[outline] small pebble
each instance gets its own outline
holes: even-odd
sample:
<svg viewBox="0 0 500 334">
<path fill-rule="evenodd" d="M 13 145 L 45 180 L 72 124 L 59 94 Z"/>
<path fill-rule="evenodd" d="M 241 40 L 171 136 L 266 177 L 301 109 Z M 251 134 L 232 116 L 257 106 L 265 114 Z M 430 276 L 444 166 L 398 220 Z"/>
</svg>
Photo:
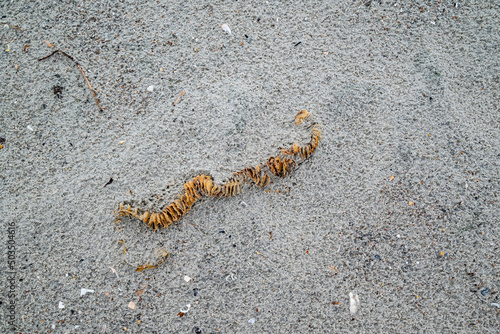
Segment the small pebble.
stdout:
<svg viewBox="0 0 500 334">
<path fill-rule="evenodd" d="M 379 260 L 381 260 L 381 257 L 379 255 L 375 255 L 374 257 Z"/>
<path fill-rule="evenodd" d="M 482 290 L 481 293 L 483 296 L 487 295 L 490 291 L 491 290 L 487 288 L 487 289 Z"/>
<path fill-rule="evenodd" d="M 146 89 L 150 92 L 153 92 L 154 90 L 154 86 L 151 85 L 152 86 L 150 86 Z"/>
<path fill-rule="evenodd" d="M 128 306 L 130 309 L 135 310 L 136 306 L 136 304 L 135 303 L 131 301 Z"/>
<path fill-rule="evenodd" d="M 64 303 L 60 301 L 59 304 L 58 308 L 59 307 L 61 309 L 65 308 L 65 307 Z"/>
<path fill-rule="evenodd" d="M 35 130 L 29 125 L 27 127 L 28 130 L 33 131 Z"/>
<path fill-rule="evenodd" d="M 184 276 L 184 280 L 187 282 L 188 282 L 192 279 L 188 276 Z"/>
<path fill-rule="evenodd" d="M 255 318 L 251 318 L 248 322 L 248 323 L 253 324 L 255 323 Z"/>
</svg>

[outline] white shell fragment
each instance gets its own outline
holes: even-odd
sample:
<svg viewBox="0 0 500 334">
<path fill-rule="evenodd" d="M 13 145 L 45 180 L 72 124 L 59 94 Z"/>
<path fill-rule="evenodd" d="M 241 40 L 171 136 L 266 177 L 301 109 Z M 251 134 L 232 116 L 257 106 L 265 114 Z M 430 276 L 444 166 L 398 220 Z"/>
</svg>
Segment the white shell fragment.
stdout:
<svg viewBox="0 0 500 334">
<path fill-rule="evenodd" d="M 152 85 L 148 87 L 147 90 L 147 91 L 152 92 L 154 91 L 154 86 Z"/>
<path fill-rule="evenodd" d="M 231 34 L 231 30 L 227 24 L 223 24 L 221 27 L 223 31 L 227 32 L 227 33 Z"/>
<path fill-rule="evenodd" d="M 180 312 L 185 313 L 186 313 L 190 310 L 191 306 L 190 304 L 187 304 L 185 307 L 180 309 Z"/>
<path fill-rule="evenodd" d="M 351 292 L 349 293 L 350 303 L 350 312 L 351 314 L 355 314 L 358 311 L 360 304 L 358 295 Z"/>
<path fill-rule="evenodd" d="M 255 318 L 251 318 L 248 322 L 248 323 L 253 324 L 255 323 Z"/>
<path fill-rule="evenodd" d="M 33 131 L 35 130 L 29 125 L 27 127 L 28 130 Z"/>
<path fill-rule="evenodd" d="M 65 306 L 63 302 L 61 301 L 60 300 L 58 307 L 60 308 L 58 309 L 62 309 L 66 307 Z"/>
<path fill-rule="evenodd" d="M 94 290 L 89 289 L 81 288 L 81 296 L 82 296 L 88 293 L 94 293 Z"/>
<path fill-rule="evenodd" d="M 111 269 L 111 271 L 115 274 L 118 279 L 119 277 L 117 273 L 116 269 L 112 268 L 113 267 L 109 267 L 107 268 Z"/>
<path fill-rule="evenodd" d="M 188 282 L 192 279 L 188 276 L 184 276 L 184 280 L 187 282 Z"/>
</svg>

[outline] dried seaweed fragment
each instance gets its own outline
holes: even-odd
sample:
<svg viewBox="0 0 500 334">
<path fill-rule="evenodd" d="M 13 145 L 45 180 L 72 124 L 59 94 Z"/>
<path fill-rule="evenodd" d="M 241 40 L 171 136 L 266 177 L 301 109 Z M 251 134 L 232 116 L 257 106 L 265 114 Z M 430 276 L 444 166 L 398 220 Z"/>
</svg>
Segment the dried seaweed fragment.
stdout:
<svg viewBox="0 0 500 334">
<path fill-rule="evenodd" d="M 160 227 L 166 228 L 179 220 L 190 211 L 195 202 L 203 197 L 229 197 L 239 195 L 242 191 L 242 186 L 247 183 L 252 183 L 260 187 L 265 187 L 272 182 L 273 177 L 283 178 L 291 174 L 295 169 L 298 164 L 302 162 L 313 154 L 318 146 L 321 138 L 321 128 L 317 123 L 313 123 L 309 128 L 312 129 L 311 138 L 308 144 L 302 146 L 295 142 L 289 150 L 284 149 L 275 157 L 271 156 L 264 165 L 258 165 L 255 167 L 248 167 L 234 173 L 228 181 L 221 185 L 216 184 L 210 176 L 203 175 L 199 175 L 184 184 L 184 190 L 182 194 L 160 212 L 152 213 L 137 208 L 133 208 L 129 205 L 120 204 L 118 210 L 114 213 L 118 217 L 124 216 L 136 218 L 142 221 L 154 230 Z M 295 116 L 295 123 L 297 125 L 310 118 L 310 114 L 307 110 L 303 110 Z M 138 271 L 153 268 L 148 264 L 137 268 Z M 303 159 L 297 162 L 297 158 Z"/>
</svg>

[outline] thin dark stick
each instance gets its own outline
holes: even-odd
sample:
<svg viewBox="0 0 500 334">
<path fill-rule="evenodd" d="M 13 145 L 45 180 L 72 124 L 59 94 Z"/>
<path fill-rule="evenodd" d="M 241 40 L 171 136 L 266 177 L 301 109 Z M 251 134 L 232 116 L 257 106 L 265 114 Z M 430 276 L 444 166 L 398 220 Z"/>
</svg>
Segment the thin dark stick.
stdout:
<svg viewBox="0 0 500 334">
<path fill-rule="evenodd" d="M 93 95 L 93 96 L 100 111 L 102 112 L 103 110 L 100 105 L 99 99 L 98 99 L 96 94 L 89 81 L 87 78 L 78 62 L 74 60 L 74 58 L 64 52 L 60 50 L 56 50 L 49 55 L 40 59 L 37 60 L 40 61 L 47 59 L 57 53 L 61 53 L 75 63 L 86 82 Z"/>
</svg>

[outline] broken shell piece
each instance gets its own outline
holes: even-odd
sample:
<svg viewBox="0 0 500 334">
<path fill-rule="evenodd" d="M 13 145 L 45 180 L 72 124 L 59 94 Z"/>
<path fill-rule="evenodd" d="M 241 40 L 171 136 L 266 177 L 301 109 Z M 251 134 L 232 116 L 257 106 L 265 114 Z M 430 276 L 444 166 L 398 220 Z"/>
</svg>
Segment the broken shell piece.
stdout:
<svg viewBox="0 0 500 334">
<path fill-rule="evenodd" d="M 180 309 L 180 312 L 185 313 L 186 313 L 190 310 L 191 306 L 190 304 L 187 304 L 185 307 Z"/>
<path fill-rule="evenodd" d="M 230 34 L 231 34 L 231 30 L 227 24 L 223 24 L 221 27 L 223 30 L 224 31 Z"/>
<path fill-rule="evenodd" d="M 58 309 L 62 309 L 66 307 L 65 306 L 63 302 L 61 301 L 60 300 L 58 307 L 60 308 Z"/>
<path fill-rule="evenodd" d="M 111 269 L 111 271 L 115 274 L 118 279 L 119 277 L 117 273 L 116 269 L 112 268 L 113 267 L 109 267 L 107 268 Z"/>
<path fill-rule="evenodd" d="M 187 282 L 188 282 L 192 279 L 188 276 L 184 276 L 184 280 Z"/>
<path fill-rule="evenodd" d="M 129 301 L 129 305 L 128 305 L 130 309 L 135 310 L 136 306 L 136 304 L 135 303 L 131 301 L 130 303 Z"/>
<path fill-rule="evenodd" d="M 349 293 L 350 303 L 350 312 L 351 314 L 355 314 L 357 312 L 360 305 L 359 298 L 357 294 L 353 294 L 352 292 Z"/>
<path fill-rule="evenodd" d="M 148 87 L 147 90 L 147 91 L 152 92 L 154 91 L 154 85 L 153 87 L 152 85 Z"/>
<path fill-rule="evenodd" d="M 88 293 L 94 293 L 94 290 L 89 289 L 81 288 L 81 296 L 82 296 Z"/>
</svg>

